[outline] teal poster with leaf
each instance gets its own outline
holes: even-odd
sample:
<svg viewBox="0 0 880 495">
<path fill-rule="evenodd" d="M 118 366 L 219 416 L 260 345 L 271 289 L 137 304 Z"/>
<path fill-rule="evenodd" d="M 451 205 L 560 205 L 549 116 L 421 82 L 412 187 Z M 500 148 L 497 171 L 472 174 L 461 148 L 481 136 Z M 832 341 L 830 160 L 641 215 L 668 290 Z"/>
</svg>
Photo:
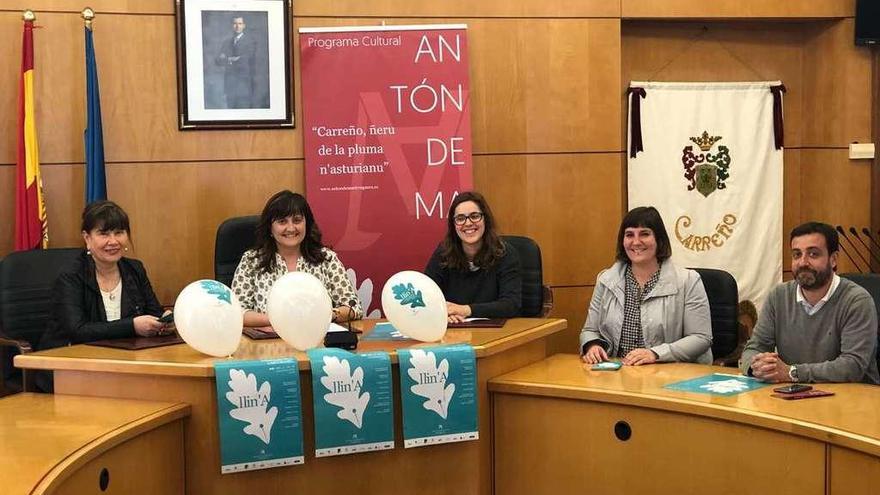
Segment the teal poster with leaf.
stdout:
<svg viewBox="0 0 880 495">
<path fill-rule="evenodd" d="M 312 373 L 312 386 L 315 427 L 315 457 L 322 457 L 391 449 L 394 445 L 393 410 L 393 392 L 390 357 L 387 353 L 379 352 L 356 354 L 339 349 L 324 348 L 308 350 Z"/>
<path fill-rule="evenodd" d="M 214 366 L 217 394 L 217 406 L 221 459 L 221 474 L 300 464 L 304 463 L 304 455 L 299 372 L 297 360 L 285 359 L 258 361 L 217 361 Z"/>
<path fill-rule="evenodd" d="M 470 345 L 452 345 L 398 350 L 404 441 L 405 448 L 418 447 L 435 444 L 473 440 L 479 439 L 477 412 L 478 408 L 476 382 L 477 374 L 474 350 Z"/>
</svg>

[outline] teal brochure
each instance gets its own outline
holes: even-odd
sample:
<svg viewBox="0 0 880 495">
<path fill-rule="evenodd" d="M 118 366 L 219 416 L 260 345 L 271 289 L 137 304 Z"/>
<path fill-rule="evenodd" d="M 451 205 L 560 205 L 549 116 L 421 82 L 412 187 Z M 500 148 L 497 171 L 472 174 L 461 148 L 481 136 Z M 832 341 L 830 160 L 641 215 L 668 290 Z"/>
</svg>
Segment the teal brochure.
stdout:
<svg viewBox="0 0 880 495">
<path fill-rule="evenodd" d="M 221 460 L 221 470 L 223 474 L 299 464 L 304 463 L 304 455 L 299 372 L 297 361 L 289 358 L 263 361 L 217 361 L 214 366 L 217 394 L 217 406 Z"/>
<path fill-rule="evenodd" d="M 374 327 L 373 331 L 360 338 L 363 341 L 388 340 L 396 341 L 399 340 L 412 340 L 402 334 L 390 323 L 379 323 Z"/>
<path fill-rule="evenodd" d="M 728 396 L 735 395 L 771 385 L 754 378 L 740 375 L 717 373 L 713 374 L 668 384 L 663 387 L 667 389 L 695 393 Z"/>
<path fill-rule="evenodd" d="M 404 448 L 418 447 L 435 444 L 473 440 L 478 439 L 478 408 L 476 382 L 477 374 L 474 350 L 470 345 L 452 345 L 398 350 L 404 441 Z"/>
<path fill-rule="evenodd" d="M 315 425 L 315 457 L 323 457 L 390 449 L 394 449 L 393 392 L 390 357 L 387 353 L 379 352 L 356 354 L 339 349 L 323 348 L 307 351 L 311 363 L 312 385 Z"/>
</svg>

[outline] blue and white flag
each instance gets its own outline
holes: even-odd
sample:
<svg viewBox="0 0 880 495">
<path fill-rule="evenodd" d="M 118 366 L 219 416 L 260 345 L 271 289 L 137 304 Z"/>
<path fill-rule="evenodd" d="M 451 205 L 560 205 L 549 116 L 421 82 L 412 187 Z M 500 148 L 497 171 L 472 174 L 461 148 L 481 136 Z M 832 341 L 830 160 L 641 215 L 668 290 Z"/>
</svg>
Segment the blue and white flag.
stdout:
<svg viewBox="0 0 880 495">
<path fill-rule="evenodd" d="M 217 406 L 221 459 L 221 474 L 300 464 L 304 463 L 304 456 L 300 384 L 297 360 L 288 358 L 264 361 L 217 361 L 214 366 L 217 392 Z"/>
<path fill-rule="evenodd" d="M 387 353 L 379 352 L 356 354 L 333 348 L 308 350 L 312 373 L 312 384 L 315 426 L 315 456 L 322 457 L 390 449 L 394 448 L 393 391 L 390 357 Z"/>
<path fill-rule="evenodd" d="M 98 78 L 92 30 L 88 24 L 85 29 L 85 54 L 87 125 L 84 132 L 85 150 L 85 204 L 100 200 L 107 199 L 102 123 Z"/>
<path fill-rule="evenodd" d="M 401 349 L 397 351 L 399 362 L 404 441 L 405 448 L 418 447 L 435 444 L 474 440 L 479 439 L 478 424 L 478 408 L 476 382 L 477 376 L 476 361 L 473 348 L 468 345 L 452 345 L 409 349 Z"/>
</svg>

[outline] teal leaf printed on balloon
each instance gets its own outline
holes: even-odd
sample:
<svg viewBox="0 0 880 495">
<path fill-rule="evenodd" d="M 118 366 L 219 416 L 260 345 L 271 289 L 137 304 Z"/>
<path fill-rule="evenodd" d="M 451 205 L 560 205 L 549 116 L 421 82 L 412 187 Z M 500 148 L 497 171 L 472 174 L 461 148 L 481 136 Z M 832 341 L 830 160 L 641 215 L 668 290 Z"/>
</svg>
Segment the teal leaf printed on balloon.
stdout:
<svg viewBox="0 0 880 495">
<path fill-rule="evenodd" d="M 410 305 L 411 308 L 426 307 L 426 306 L 422 298 L 422 292 L 414 287 L 412 283 L 407 283 L 406 285 L 402 284 L 396 285 L 392 287 L 395 299 L 400 300 L 400 304 L 403 306 Z"/>
<path fill-rule="evenodd" d="M 225 286 L 217 281 L 209 280 L 204 280 L 200 282 L 201 287 L 209 294 L 216 296 L 218 300 L 231 304 L 231 299 L 230 290 Z"/>
</svg>

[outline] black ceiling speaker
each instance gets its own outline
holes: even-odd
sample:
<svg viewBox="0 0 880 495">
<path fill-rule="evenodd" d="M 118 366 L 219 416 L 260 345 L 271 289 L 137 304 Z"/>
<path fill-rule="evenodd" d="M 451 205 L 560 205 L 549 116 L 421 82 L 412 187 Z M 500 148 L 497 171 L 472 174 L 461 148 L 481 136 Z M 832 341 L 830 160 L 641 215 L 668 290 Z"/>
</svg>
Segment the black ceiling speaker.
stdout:
<svg viewBox="0 0 880 495">
<path fill-rule="evenodd" d="M 855 28 L 855 43 L 858 45 L 869 45 L 880 44 L 880 0 L 857 0 Z"/>
</svg>

